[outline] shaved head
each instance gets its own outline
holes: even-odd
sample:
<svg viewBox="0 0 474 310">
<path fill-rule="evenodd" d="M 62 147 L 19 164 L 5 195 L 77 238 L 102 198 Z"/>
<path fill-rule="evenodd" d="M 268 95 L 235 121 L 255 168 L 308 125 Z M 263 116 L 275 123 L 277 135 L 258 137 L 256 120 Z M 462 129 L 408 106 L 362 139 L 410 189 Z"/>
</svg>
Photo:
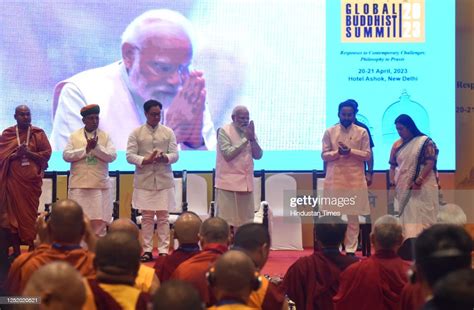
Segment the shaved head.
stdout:
<svg viewBox="0 0 474 310">
<path fill-rule="evenodd" d="M 201 310 L 205 309 L 198 292 L 196 290 L 190 283 L 178 280 L 168 280 L 159 289 L 153 298 L 153 310 L 167 310 L 171 309 L 176 310 Z"/>
<path fill-rule="evenodd" d="M 121 218 L 112 222 L 109 227 L 109 233 L 114 232 L 124 232 L 129 234 L 133 236 L 138 239 L 139 237 L 139 230 L 137 226 L 134 222 L 129 219 L 125 218 Z"/>
<path fill-rule="evenodd" d="M 20 105 L 15 108 L 15 111 L 14 118 L 17 122 L 17 126 L 21 129 L 25 129 L 29 127 L 31 123 L 31 112 L 28 106 L 24 105 Z"/>
<path fill-rule="evenodd" d="M 225 296 L 236 296 L 233 294 L 240 294 L 244 291 L 247 291 L 249 295 L 252 290 L 252 283 L 255 278 L 255 274 L 256 270 L 253 262 L 248 255 L 241 251 L 231 250 L 219 257 L 214 266 L 214 281 L 213 285 L 215 286 L 216 290 L 220 290 Z"/>
<path fill-rule="evenodd" d="M 60 200 L 53 205 L 48 223 L 52 240 L 56 242 L 75 243 L 79 243 L 85 231 L 84 216 L 82 208 L 76 201 L 68 199 Z"/>
<path fill-rule="evenodd" d="M 202 223 L 202 221 L 198 215 L 193 212 L 184 212 L 179 216 L 174 225 L 174 233 L 180 244 L 193 243 L 198 243 L 199 239 L 199 233 Z"/>
<path fill-rule="evenodd" d="M 97 270 L 104 274 L 111 276 L 121 276 L 123 275 L 136 277 L 139 268 L 140 262 L 141 247 L 138 240 L 128 232 L 121 231 L 110 232 L 104 237 L 99 239 L 97 243 L 96 252 L 94 263 Z M 99 279 L 99 272 L 97 278 Z"/>
<path fill-rule="evenodd" d="M 376 248 L 381 249 L 392 249 L 395 247 L 400 246 L 403 240 L 402 227 L 400 221 L 395 217 L 391 215 L 384 215 L 375 222 L 372 234 L 372 240 Z"/>
<path fill-rule="evenodd" d="M 55 261 L 41 267 L 32 274 L 26 285 L 23 295 L 41 297 L 42 309 L 81 309 L 86 299 L 86 292 L 82 277 L 77 270 L 67 263 L 59 261 Z"/>
<path fill-rule="evenodd" d="M 16 114 L 22 111 L 30 111 L 29 107 L 26 105 L 20 105 L 16 107 L 15 110 L 15 114 Z"/>
<path fill-rule="evenodd" d="M 227 244 L 229 239 L 230 232 L 228 223 L 224 219 L 217 217 L 213 217 L 204 221 L 201 227 L 199 234 L 201 238 L 206 243 L 223 243 Z"/>
</svg>

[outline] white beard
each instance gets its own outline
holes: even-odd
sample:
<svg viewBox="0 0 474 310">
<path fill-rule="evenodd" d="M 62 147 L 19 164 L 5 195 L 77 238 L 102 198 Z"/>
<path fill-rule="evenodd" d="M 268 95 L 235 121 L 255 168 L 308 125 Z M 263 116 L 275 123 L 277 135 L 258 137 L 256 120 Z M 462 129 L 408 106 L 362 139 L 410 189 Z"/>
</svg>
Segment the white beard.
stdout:
<svg viewBox="0 0 474 310">
<path fill-rule="evenodd" d="M 160 85 L 152 87 L 147 86 L 147 82 L 142 76 L 139 72 L 138 65 L 139 61 L 138 57 L 134 62 L 129 72 L 129 79 L 131 90 L 139 96 L 145 101 L 152 99 L 158 101 L 162 103 L 164 108 L 170 105 L 175 96 L 162 91 Z"/>
</svg>

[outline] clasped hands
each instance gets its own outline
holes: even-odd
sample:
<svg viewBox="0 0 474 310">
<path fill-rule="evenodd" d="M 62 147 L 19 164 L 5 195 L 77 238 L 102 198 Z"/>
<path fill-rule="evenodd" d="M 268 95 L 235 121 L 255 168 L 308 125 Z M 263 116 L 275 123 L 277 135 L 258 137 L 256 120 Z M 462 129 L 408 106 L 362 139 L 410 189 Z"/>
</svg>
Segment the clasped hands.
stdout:
<svg viewBox="0 0 474 310">
<path fill-rule="evenodd" d="M 346 155 L 350 154 L 351 150 L 352 149 L 347 146 L 347 145 L 342 142 L 338 142 L 339 147 L 338 149 L 338 153 L 341 155 Z"/>
<path fill-rule="evenodd" d="M 174 98 L 166 113 L 165 120 L 165 124 L 173 130 L 176 135 L 177 143 L 185 143 L 189 146 L 196 148 L 200 147 L 204 143 L 202 138 L 203 118 L 206 97 L 205 80 L 202 72 L 193 70 L 185 80 L 182 87 Z"/>
<path fill-rule="evenodd" d="M 24 143 L 19 146 L 18 147 L 14 153 L 12 153 L 10 158 L 13 159 L 19 158 L 22 157 L 28 157 L 30 152 L 28 146 Z"/>
<path fill-rule="evenodd" d="M 98 140 L 98 136 L 96 136 L 96 137 L 88 139 L 87 138 L 86 153 L 88 153 L 96 147 Z"/>
<path fill-rule="evenodd" d="M 144 158 L 142 164 L 147 165 L 145 164 L 164 163 L 168 163 L 169 161 L 168 156 L 162 152 L 158 152 L 158 150 L 154 150 L 152 153 Z"/>
<path fill-rule="evenodd" d="M 252 122 L 251 120 L 246 128 L 245 126 L 244 133 L 246 138 L 251 142 L 255 141 L 255 128 L 253 120 Z"/>
</svg>

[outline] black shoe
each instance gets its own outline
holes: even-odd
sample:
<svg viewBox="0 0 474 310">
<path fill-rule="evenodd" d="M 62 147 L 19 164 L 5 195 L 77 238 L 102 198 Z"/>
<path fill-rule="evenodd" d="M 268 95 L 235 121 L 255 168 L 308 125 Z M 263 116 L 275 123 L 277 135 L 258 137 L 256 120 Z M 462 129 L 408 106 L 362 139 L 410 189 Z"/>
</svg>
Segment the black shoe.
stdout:
<svg viewBox="0 0 474 310">
<path fill-rule="evenodd" d="M 153 257 L 151 252 L 144 252 L 144 254 L 140 257 L 140 261 L 144 263 L 146 262 L 150 262 L 153 261 Z"/>
<path fill-rule="evenodd" d="M 168 256 L 168 254 L 166 253 L 159 253 L 159 256 Z"/>
<path fill-rule="evenodd" d="M 349 252 L 348 253 L 347 251 L 346 256 L 355 256 L 355 253 Z"/>
</svg>

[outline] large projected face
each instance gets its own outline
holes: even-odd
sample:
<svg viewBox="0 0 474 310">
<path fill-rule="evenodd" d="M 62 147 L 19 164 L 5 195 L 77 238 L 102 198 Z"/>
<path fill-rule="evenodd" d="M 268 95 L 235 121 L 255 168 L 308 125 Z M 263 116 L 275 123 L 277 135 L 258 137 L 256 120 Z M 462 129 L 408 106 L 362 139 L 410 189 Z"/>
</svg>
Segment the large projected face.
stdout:
<svg viewBox="0 0 474 310">
<path fill-rule="evenodd" d="M 446 39 L 454 38 L 454 27 L 446 27 L 442 39 L 428 37 L 439 29 L 441 23 L 426 23 L 427 40 L 431 38 L 429 46 L 423 42 L 412 45 L 360 43 L 353 37 L 348 43 L 341 39 L 342 5 L 349 0 L 282 0 L 276 1 L 216 0 L 104 1 L 88 1 L 84 4 L 72 1 L 12 2 L 0 10 L 0 39 L 3 47 L 0 53 L 0 128 L 12 125 L 11 115 L 18 104 L 28 103 L 34 117 L 33 124 L 46 130 L 56 152 L 49 166 L 51 170 L 69 170 L 60 155 L 72 132 L 84 127 L 79 109 L 88 104 L 98 104 L 101 108 L 99 128 L 109 133 L 117 149 L 125 152 L 129 132 L 147 121 L 142 104 L 149 99 L 156 99 L 163 103 L 161 123 L 174 129 L 182 151 L 201 150 L 197 152 L 183 152 L 173 169 L 212 170 L 215 162 L 216 130 L 232 120 L 232 108 L 243 104 L 250 111 L 257 138 L 264 151 L 264 158 L 256 163 L 256 169 L 283 170 L 310 170 L 323 168 L 320 154 L 322 137 L 326 128 L 338 122 L 335 111 L 338 104 L 349 98 L 355 98 L 360 104 L 357 119 L 369 124 L 375 143 L 375 169 L 386 169 L 390 146 L 397 137 L 391 116 L 382 121 L 381 117 L 405 90 L 413 101 L 434 102 L 432 97 L 442 95 L 447 108 L 423 106 L 432 121 L 430 134 L 441 148 L 439 169 L 453 169 L 454 155 L 453 140 L 455 122 L 448 122 L 446 139 L 433 126 L 440 116 L 450 115 L 453 93 L 436 84 L 449 78 L 454 65 L 453 47 L 446 47 Z M 407 75 L 417 75 L 420 82 L 404 81 L 378 84 L 372 81 L 353 82 L 357 71 L 390 69 L 392 73 L 409 71 Z M 362 61 L 353 53 L 379 54 L 401 49 L 424 54 L 420 57 L 404 56 L 407 61 L 385 63 Z M 440 53 L 447 59 L 434 83 L 431 76 L 415 73 L 428 67 Z M 427 7 L 426 13 L 435 17 L 444 12 L 449 20 L 453 20 L 453 0 L 441 5 Z M 126 163 L 124 154 L 119 152 L 118 160 L 110 167 L 114 170 L 134 170 Z M 432 94 L 425 84 L 435 83 L 439 94 Z M 169 10 L 157 20 L 152 10 Z M 405 108 L 393 112 L 411 114 Z M 417 123 L 424 124 L 413 116 Z"/>
</svg>

